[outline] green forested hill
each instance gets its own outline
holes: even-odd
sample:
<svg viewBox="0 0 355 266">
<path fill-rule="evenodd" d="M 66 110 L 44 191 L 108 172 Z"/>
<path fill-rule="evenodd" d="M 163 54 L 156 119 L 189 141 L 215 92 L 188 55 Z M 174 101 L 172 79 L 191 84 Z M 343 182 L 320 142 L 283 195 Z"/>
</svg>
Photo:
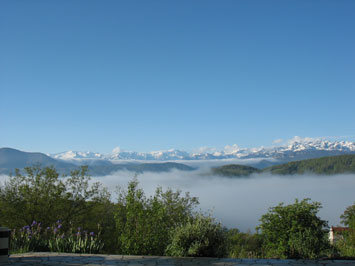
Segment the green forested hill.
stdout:
<svg viewBox="0 0 355 266">
<path fill-rule="evenodd" d="M 226 165 L 219 167 L 213 168 L 212 170 L 213 174 L 217 175 L 235 177 L 244 177 L 248 176 L 253 173 L 259 173 L 261 170 L 258 169 L 253 167 L 243 165 L 229 164 L 231 165 Z"/>
<path fill-rule="evenodd" d="M 277 174 L 286 175 L 310 173 L 319 174 L 324 174 L 328 175 L 346 173 L 355 173 L 355 155 L 341 155 L 339 156 L 323 157 L 321 158 L 290 162 L 289 163 L 273 166 L 263 169 L 263 172 L 269 172 L 273 174 Z"/>
<path fill-rule="evenodd" d="M 338 156 L 324 157 L 321 158 L 290 162 L 265 168 L 261 170 L 252 167 L 232 164 L 233 165 L 226 165 L 212 169 L 213 173 L 218 175 L 236 177 L 248 176 L 253 173 L 268 173 L 280 175 L 288 175 L 299 174 L 312 173 L 316 174 L 329 175 L 347 173 L 355 173 L 355 155 L 342 155 Z"/>
</svg>

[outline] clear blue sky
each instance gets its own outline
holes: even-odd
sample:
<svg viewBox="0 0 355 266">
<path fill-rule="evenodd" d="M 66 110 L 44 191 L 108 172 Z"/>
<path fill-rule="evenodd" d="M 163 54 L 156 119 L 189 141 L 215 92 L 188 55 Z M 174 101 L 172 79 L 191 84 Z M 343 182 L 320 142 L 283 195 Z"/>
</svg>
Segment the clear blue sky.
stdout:
<svg viewBox="0 0 355 266">
<path fill-rule="evenodd" d="M 355 1 L 268 0 L 222 1 L 196 0 L 180 1 L 92 1 L 2 0 L 0 4 L 0 147 L 12 147 L 27 151 L 56 152 L 67 150 L 86 150 L 110 152 L 116 145 L 128 150 L 144 151 L 174 148 L 189 150 L 202 146 L 221 148 L 225 145 L 235 143 L 243 147 L 271 145 L 273 140 L 280 138 L 287 139 L 296 135 L 305 137 L 336 136 L 354 136 L 355 129 Z"/>
</svg>

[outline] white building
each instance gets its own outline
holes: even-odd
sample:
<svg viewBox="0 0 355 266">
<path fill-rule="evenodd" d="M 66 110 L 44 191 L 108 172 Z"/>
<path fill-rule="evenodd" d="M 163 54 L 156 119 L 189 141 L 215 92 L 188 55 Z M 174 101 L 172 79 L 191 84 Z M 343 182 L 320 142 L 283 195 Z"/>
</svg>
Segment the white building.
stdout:
<svg viewBox="0 0 355 266">
<path fill-rule="evenodd" d="M 343 235 L 344 233 L 349 231 L 349 228 L 347 227 L 334 227 L 332 226 L 329 232 L 329 240 L 331 244 L 335 244 L 337 240 L 343 239 Z"/>
</svg>

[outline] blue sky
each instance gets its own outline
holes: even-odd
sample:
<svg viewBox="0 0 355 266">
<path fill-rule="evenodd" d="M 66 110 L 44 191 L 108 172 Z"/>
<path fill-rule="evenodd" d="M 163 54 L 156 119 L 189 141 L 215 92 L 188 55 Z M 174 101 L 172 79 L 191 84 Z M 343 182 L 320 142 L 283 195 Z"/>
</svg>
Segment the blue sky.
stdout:
<svg viewBox="0 0 355 266">
<path fill-rule="evenodd" d="M 117 145 L 127 150 L 145 151 L 175 148 L 190 150 L 203 146 L 220 148 L 235 143 L 242 147 L 269 146 L 276 139 L 294 137 L 349 136 L 354 141 L 355 123 L 355 1 L 283 1 L 252 0 L 244 1 L 86 1 L 4 0 L 0 5 L 0 147 L 11 147 L 23 150 L 53 153 L 68 150 L 86 150 L 109 152 Z"/>
</svg>

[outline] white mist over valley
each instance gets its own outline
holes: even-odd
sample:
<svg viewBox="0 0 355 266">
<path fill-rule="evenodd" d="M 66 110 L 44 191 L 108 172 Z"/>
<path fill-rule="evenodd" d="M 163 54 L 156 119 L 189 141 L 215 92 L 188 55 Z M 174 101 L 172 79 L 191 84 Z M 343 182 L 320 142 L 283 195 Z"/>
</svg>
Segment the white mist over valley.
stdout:
<svg viewBox="0 0 355 266">
<path fill-rule="evenodd" d="M 164 189 L 170 188 L 181 190 L 199 198 L 200 204 L 198 208 L 205 212 L 212 211 L 213 216 L 224 225 L 230 228 L 235 227 L 243 231 L 249 230 L 254 231 L 262 214 L 266 213 L 269 207 L 276 206 L 279 202 L 292 203 L 297 198 L 301 199 L 306 198 L 321 202 L 323 206 L 319 215 L 324 219 L 328 220 L 330 226 L 340 224 L 339 217 L 347 207 L 354 203 L 355 175 L 351 174 L 328 176 L 303 175 L 279 176 L 264 174 L 252 176 L 248 178 L 230 178 L 208 175 L 206 169 L 193 171 L 180 171 L 176 170 L 166 173 L 145 173 L 137 175 L 137 179 L 147 195 L 153 195 L 156 188 L 161 185 Z M 126 188 L 129 181 L 134 178 L 134 172 L 120 171 L 110 175 L 93 178 L 93 181 L 101 181 L 113 194 L 118 186 Z"/>
</svg>

